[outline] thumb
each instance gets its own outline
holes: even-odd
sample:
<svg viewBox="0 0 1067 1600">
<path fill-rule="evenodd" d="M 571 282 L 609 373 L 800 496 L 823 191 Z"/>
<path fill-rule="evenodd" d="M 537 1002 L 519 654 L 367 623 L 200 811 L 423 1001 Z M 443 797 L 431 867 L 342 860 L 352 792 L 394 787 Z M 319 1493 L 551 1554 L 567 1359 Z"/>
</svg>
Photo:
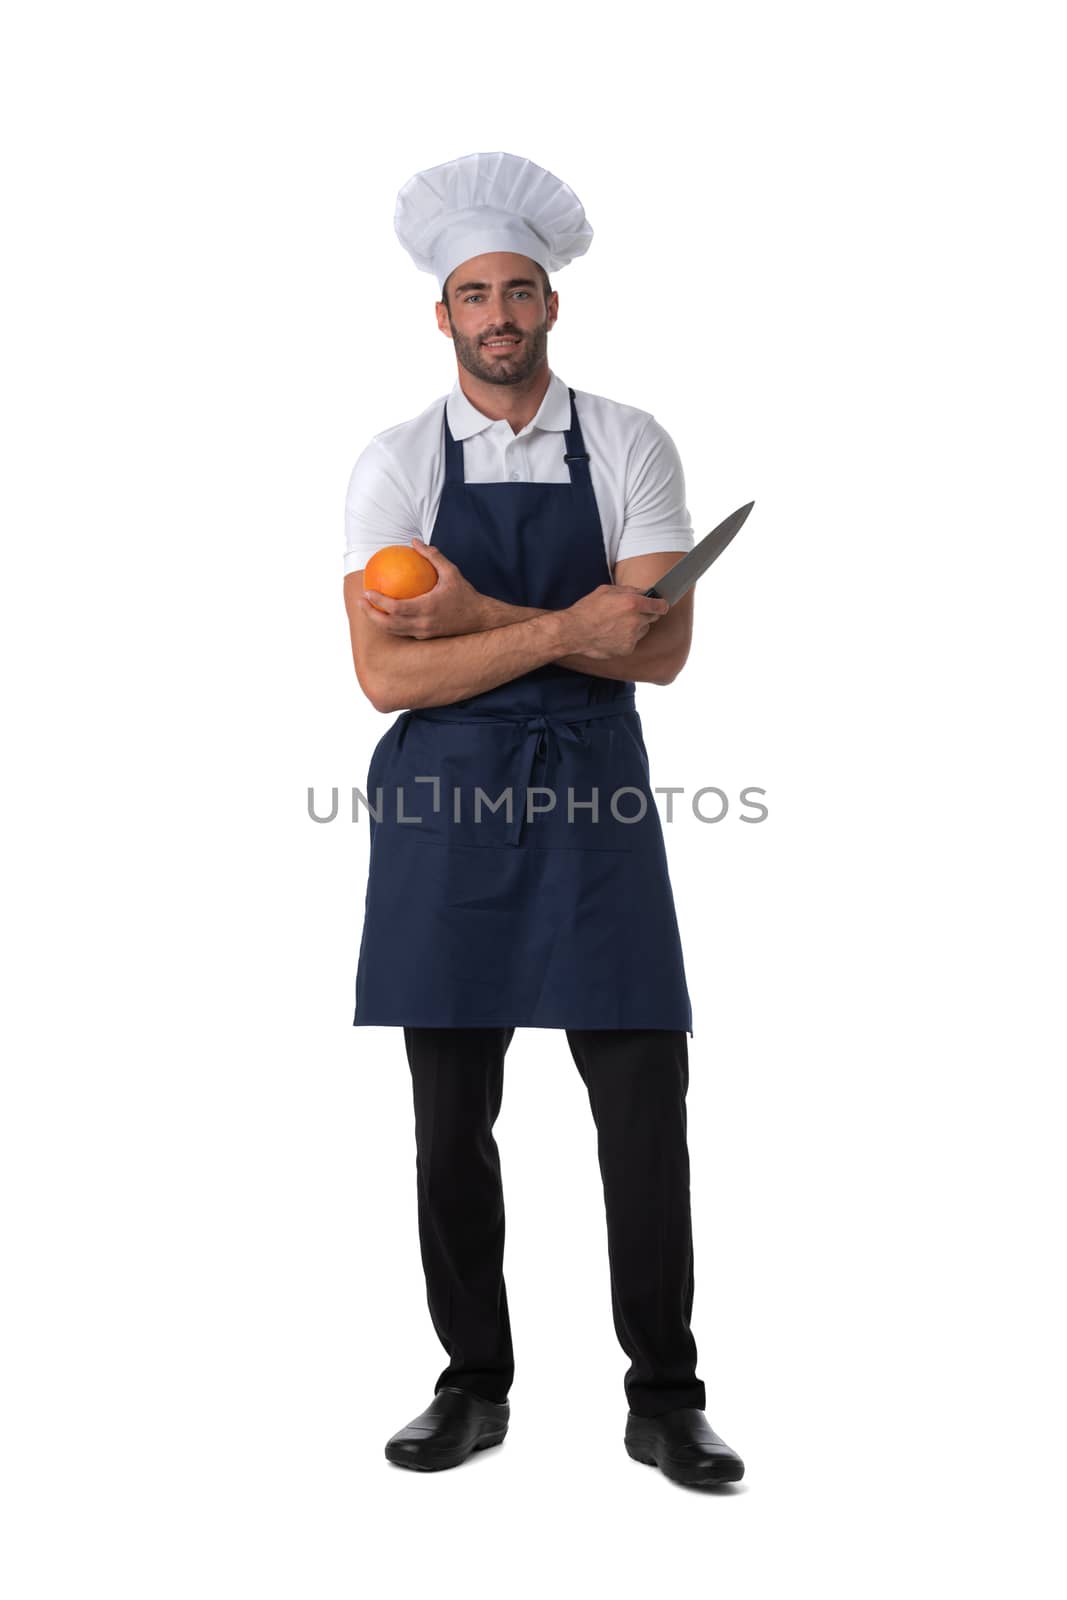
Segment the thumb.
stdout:
<svg viewBox="0 0 1067 1600">
<path fill-rule="evenodd" d="M 448 558 L 431 544 L 425 543 L 419 535 L 413 535 L 411 539 L 412 544 L 419 554 L 432 563 L 438 571 L 443 571 L 448 566 L 452 565 Z"/>
</svg>

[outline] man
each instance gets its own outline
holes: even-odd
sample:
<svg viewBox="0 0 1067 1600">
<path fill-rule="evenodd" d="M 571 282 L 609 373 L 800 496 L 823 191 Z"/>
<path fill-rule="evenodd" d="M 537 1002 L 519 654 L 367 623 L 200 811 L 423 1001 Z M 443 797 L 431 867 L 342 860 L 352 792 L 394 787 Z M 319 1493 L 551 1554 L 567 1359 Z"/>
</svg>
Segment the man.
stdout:
<svg viewBox="0 0 1067 1600">
<path fill-rule="evenodd" d="M 688 658 L 693 595 L 672 607 L 643 593 L 694 545 L 680 464 L 670 438 L 648 413 L 567 387 L 548 367 L 546 344 L 560 304 L 547 275 L 586 251 L 593 234 L 577 196 L 550 173 L 514 155 L 477 153 L 415 175 L 399 194 L 394 226 L 407 251 L 438 280 L 437 327 L 455 346 L 457 384 L 418 417 L 378 434 L 357 461 L 347 493 L 345 594 L 357 680 L 376 710 L 402 712 L 375 747 L 369 770 L 370 860 L 354 1024 L 402 1026 L 414 1093 L 420 1243 L 431 1319 L 449 1358 L 429 1407 L 387 1442 L 388 1460 L 424 1471 L 450 1467 L 505 1437 L 514 1364 L 503 1270 L 504 1206 L 493 1124 L 501 1106 L 504 1055 L 517 1026 L 564 1029 L 598 1128 L 616 1334 L 628 1356 L 626 1450 L 681 1483 L 710 1484 L 740 1479 L 744 1463 L 709 1427 L 690 1322 L 694 1283 L 685 1105 L 691 1011 L 662 836 L 635 699 L 635 682 L 670 684 Z M 437 584 L 421 597 L 397 601 L 363 587 L 363 568 L 376 549 L 409 542 L 435 567 Z"/>
</svg>

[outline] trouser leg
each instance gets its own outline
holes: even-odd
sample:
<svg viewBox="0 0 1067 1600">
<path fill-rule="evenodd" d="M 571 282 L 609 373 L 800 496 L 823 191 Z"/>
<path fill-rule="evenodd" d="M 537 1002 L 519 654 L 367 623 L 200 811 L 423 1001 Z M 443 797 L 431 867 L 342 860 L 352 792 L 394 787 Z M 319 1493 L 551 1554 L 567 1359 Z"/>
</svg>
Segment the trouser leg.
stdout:
<svg viewBox="0 0 1067 1600">
<path fill-rule="evenodd" d="M 650 1416 L 684 1405 L 705 1409 L 705 1387 L 696 1374 L 697 1351 L 690 1325 L 694 1291 L 694 1274 L 686 1104 L 688 1061 L 686 1033 L 667 1030 L 566 1030 L 572 1054 L 585 1083 L 597 1129 L 599 1163 L 603 1179 L 614 1325 L 619 1342 L 632 1362 L 623 1380 L 629 1407 L 635 1414 Z"/>
<path fill-rule="evenodd" d="M 492 1129 L 502 1102 L 504 1059 L 514 1028 L 403 1028 L 412 1080 L 415 1118 L 419 1238 L 431 1320 L 450 1361 L 435 1383 L 435 1392 L 446 1385 L 465 1388 L 499 1403 L 506 1399 L 515 1372 L 503 1264 L 505 1220 L 499 1153 Z"/>
</svg>

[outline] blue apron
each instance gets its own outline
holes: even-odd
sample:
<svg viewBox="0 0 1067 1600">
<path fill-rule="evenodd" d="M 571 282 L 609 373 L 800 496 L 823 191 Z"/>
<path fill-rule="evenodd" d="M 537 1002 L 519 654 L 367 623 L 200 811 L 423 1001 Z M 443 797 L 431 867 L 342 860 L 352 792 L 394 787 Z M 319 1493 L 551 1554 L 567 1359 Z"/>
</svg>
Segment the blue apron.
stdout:
<svg viewBox="0 0 1067 1600">
<path fill-rule="evenodd" d="M 354 1025 L 692 1030 L 692 1015 L 665 849 L 632 682 L 596 677 L 551 663 L 451 705 L 403 711 L 372 752 L 366 790 L 370 819 L 369 870 L 357 974 Z M 564 609 L 612 578 L 572 389 L 571 416 L 564 443 L 570 483 L 465 483 L 463 449 L 444 420 L 445 480 L 431 540 L 481 593 L 515 605 Z"/>
</svg>

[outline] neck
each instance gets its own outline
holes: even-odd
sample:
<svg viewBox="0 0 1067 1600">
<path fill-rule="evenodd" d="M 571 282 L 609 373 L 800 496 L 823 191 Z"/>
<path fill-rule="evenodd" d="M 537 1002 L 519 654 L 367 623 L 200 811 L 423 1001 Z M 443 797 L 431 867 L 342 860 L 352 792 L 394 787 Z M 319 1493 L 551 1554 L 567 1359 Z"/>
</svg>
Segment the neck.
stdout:
<svg viewBox="0 0 1067 1600">
<path fill-rule="evenodd" d="M 506 419 L 516 434 L 531 421 L 539 409 L 551 379 L 551 374 L 547 360 L 528 378 L 517 385 L 498 385 L 482 381 L 461 366 L 457 366 L 458 380 L 463 394 L 478 411 L 493 420 Z"/>
</svg>

